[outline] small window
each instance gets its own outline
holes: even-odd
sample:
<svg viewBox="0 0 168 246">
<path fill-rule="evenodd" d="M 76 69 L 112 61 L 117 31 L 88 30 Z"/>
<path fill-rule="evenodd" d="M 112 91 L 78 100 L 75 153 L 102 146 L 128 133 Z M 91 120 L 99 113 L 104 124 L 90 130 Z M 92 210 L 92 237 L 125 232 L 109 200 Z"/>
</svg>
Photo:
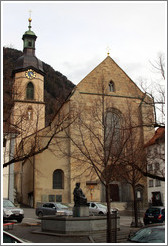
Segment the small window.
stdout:
<svg viewBox="0 0 168 246">
<path fill-rule="evenodd" d="M 30 40 L 28 43 L 29 48 L 30 47 L 32 46 L 32 42 Z"/>
<path fill-rule="evenodd" d="M 55 202 L 55 195 L 49 195 L 48 198 L 49 198 L 49 202 Z"/>
<path fill-rule="evenodd" d="M 149 187 L 153 187 L 153 180 L 149 180 Z"/>
<path fill-rule="evenodd" d="M 152 164 L 148 164 L 148 171 L 152 171 L 153 169 L 153 168 Z"/>
<path fill-rule="evenodd" d="M 30 82 L 27 84 L 26 93 L 26 99 L 28 99 L 33 100 L 34 98 L 34 86 L 32 82 Z"/>
<path fill-rule="evenodd" d="M 157 162 L 155 162 L 154 167 L 155 172 L 156 171 L 160 170 L 160 164 Z"/>
<path fill-rule="evenodd" d="M 156 188 L 157 187 L 161 186 L 161 184 L 160 180 L 156 179 L 155 184 Z"/>
<path fill-rule="evenodd" d="M 62 202 L 62 195 L 56 195 L 56 202 Z"/>
<path fill-rule="evenodd" d="M 114 92 L 115 88 L 114 90 L 114 83 L 115 82 L 111 81 L 109 83 L 109 90 L 110 92 Z"/>
<path fill-rule="evenodd" d="M 64 187 L 64 174 L 62 170 L 58 169 L 54 171 L 53 174 L 53 189 L 63 189 Z"/>
<path fill-rule="evenodd" d="M 3 147 L 6 147 L 6 138 L 4 136 L 3 141 Z"/>
</svg>

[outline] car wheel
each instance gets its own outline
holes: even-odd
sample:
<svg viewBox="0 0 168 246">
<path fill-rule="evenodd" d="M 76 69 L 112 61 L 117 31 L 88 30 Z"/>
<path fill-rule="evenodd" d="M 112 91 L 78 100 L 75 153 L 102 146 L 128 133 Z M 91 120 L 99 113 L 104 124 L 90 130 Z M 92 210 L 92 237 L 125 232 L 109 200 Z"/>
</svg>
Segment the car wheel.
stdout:
<svg viewBox="0 0 168 246">
<path fill-rule="evenodd" d="M 23 219 L 21 218 L 22 219 L 17 219 L 17 222 L 20 223 L 21 223 Z"/>
<path fill-rule="evenodd" d="M 99 213 L 99 215 L 103 215 L 104 214 L 101 210 Z"/>
<path fill-rule="evenodd" d="M 39 212 L 38 215 L 39 218 L 42 218 L 43 217 L 43 213 L 41 212 Z"/>
</svg>

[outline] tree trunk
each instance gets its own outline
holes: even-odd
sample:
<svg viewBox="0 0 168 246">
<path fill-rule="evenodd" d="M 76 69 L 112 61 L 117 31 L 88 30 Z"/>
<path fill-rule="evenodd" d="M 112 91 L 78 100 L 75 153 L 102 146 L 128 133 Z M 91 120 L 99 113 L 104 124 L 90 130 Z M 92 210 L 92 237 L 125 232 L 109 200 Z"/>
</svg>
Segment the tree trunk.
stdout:
<svg viewBox="0 0 168 246">
<path fill-rule="evenodd" d="M 110 197 L 109 186 L 110 188 L 109 184 L 106 184 L 106 195 L 107 211 L 107 226 L 106 237 L 106 241 L 107 243 L 111 243 L 112 241 L 112 235 L 111 224 L 111 220 L 110 205 Z"/>
<path fill-rule="evenodd" d="M 137 203 L 136 190 L 134 184 L 133 186 L 133 190 L 134 202 L 133 200 L 134 206 L 133 205 L 134 211 L 134 215 L 135 223 L 135 227 L 138 227 L 138 212 Z"/>
</svg>

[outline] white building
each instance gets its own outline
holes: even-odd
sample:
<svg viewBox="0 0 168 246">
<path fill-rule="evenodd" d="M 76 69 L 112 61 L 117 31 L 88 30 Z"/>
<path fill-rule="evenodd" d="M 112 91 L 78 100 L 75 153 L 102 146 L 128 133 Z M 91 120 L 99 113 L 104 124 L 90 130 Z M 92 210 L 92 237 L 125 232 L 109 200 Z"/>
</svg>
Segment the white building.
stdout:
<svg viewBox="0 0 168 246">
<path fill-rule="evenodd" d="M 145 146 L 147 154 L 147 169 L 150 173 L 163 177 L 165 177 L 165 127 L 161 127 L 156 130 L 155 134 L 151 139 Z M 148 177 L 147 181 L 148 189 L 148 200 L 149 204 L 162 206 L 160 205 L 165 205 L 165 182 L 157 179 L 153 179 Z"/>
<path fill-rule="evenodd" d="M 17 131 L 12 127 L 8 127 L 10 126 L 6 123 L 4 123 L 3 126 L 4 127 L 3 132 L 4 132 L 3 139 L 3 163 L 6 163 L 12 159 L 13 159 L 15 148 L 15 140 L 17 133 Z M 11 200 L 13 203 L 14 201 L 15 196 L 14 181 L 14 165 L 13 163 L 8 166 L 4 168 L 3 169 L 3 198 L 5 198 Z"/>
</svg>

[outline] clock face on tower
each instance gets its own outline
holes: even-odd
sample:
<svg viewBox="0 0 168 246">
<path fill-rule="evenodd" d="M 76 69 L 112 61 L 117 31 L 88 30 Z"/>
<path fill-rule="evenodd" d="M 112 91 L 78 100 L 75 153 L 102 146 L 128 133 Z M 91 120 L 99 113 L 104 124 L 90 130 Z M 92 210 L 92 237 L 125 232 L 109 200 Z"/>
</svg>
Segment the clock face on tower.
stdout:
<svg viewBox="0 0 168 246">
<path fill-rule="evenodd" d="M 28 79 L 32 79 L 36 77 L 36 73 L 31 69 L 28 69 L 25 73 L 25 74 Z"/>
</svg>

